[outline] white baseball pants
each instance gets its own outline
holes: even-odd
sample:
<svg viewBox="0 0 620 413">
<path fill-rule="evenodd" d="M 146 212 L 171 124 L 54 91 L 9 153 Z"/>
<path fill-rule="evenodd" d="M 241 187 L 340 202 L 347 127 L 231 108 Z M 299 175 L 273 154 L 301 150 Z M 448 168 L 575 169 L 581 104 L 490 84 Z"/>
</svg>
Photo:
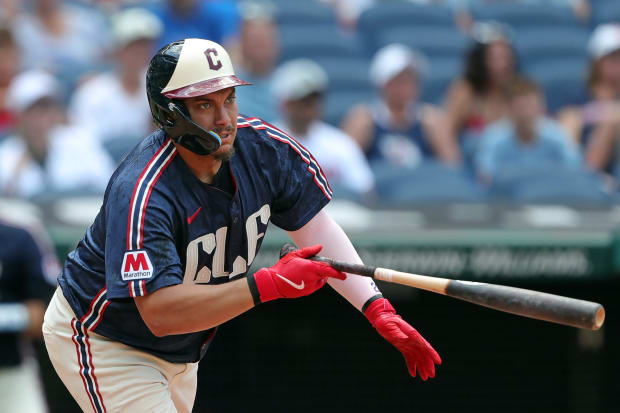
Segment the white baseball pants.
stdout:
<svg viewBox="0 0 620 413">
<path fill-rule="evenodd" d="M 125 412 L 132 413 L 191 413 L 196 393 L 198 363 L 171 363 L 150 354 L 104 337 L 86 329 L 81 325 L 61 291 L 58 287 L 45 313 L 43 332 L 48 353 L 54 368 L 69 391 L 84 412 L 107 413 Z"/>
</svg>

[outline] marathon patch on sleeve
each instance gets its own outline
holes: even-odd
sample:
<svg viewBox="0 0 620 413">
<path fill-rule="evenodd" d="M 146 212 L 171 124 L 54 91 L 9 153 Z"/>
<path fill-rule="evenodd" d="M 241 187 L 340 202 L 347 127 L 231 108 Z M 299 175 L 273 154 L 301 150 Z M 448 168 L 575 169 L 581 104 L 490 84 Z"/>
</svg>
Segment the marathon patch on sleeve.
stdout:
<svg viewBox="0 0 620 413">
<path fill-rule="evenodd" d="M 152 277 L 153 273 L 153 268 L 147 252 L 143 250 L 137 251 L 129 251 L 125 252 L 122 264 L 121 272 L 123 281 L 130 281 L 140 279 L 147 279 Z"/>
</svg>

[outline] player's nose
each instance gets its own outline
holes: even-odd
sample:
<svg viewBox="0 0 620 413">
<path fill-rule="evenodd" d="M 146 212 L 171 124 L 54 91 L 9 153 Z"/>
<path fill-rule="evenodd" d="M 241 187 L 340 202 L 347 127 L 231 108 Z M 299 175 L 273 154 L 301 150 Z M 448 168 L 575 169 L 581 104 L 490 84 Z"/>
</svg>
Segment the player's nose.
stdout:
<svg viewBox="0 0 620 413">
<path fill-rule="evenodd" d="M 219 126 L 225 126 L 231 123 L 231 115 L 228 110 L 223 106 L 225 105 L 219 105 L 216 107 L 215 114 L 215 124 Z"/>
</svg>

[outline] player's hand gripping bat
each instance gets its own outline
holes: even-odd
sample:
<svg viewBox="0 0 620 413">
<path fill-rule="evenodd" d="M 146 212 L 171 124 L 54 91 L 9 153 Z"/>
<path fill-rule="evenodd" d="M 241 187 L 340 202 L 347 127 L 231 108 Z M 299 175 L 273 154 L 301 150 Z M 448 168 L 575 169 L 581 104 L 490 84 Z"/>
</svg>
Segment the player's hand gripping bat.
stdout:
<svg viewBox="0 0 620 413">
<path fill-rule="evenodd" d="M 464 281 L 407 273 L 383 268 L 360 264 L 347 263 L 324 257 L 315 256 L 310 259 L 327 263 L 335 269 L 347 273 L 371 277 L 378 280 L 405 285 L 445 295 L 467 301 L 475 304 L 518 315 L 590 330 L 598 330 L 603 324 L 605 317 L 605 312 L 603 306 L 597 303 L 525 289 L 493 284 Z M 290 244 L 285 244 L 280 251 L 281 256 L 296 248 Z"/>
</svg>

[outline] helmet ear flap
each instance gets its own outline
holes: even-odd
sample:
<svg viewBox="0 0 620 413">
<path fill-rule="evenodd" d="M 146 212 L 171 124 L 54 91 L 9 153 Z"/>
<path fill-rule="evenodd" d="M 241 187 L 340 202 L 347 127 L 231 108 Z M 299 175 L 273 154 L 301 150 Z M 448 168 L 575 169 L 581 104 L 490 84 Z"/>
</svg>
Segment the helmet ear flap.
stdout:
<svg viewBox="0 0 620 413">
<path fill-rule="evenodd" d="M 154 122 L 161 128 L 174 126 L 174 120 L 170 113 L 166 110 L 157 102 L 150 98 L 149 96 L 148 100 Z"/>
<path fill-rule="evenodd" d="M 181 102 L 170 101 L 168 104 L 168 110 L 161 109 L 172 119 L 169 126 L 165 125 L 162 126 L 165 132 L 177 143 L 199 155 L 207 155 L 218 150 L 221 145 L 221 139 L 216 133 L 206 130 L 192 120 L 184 104 Z"/>
</svg>

